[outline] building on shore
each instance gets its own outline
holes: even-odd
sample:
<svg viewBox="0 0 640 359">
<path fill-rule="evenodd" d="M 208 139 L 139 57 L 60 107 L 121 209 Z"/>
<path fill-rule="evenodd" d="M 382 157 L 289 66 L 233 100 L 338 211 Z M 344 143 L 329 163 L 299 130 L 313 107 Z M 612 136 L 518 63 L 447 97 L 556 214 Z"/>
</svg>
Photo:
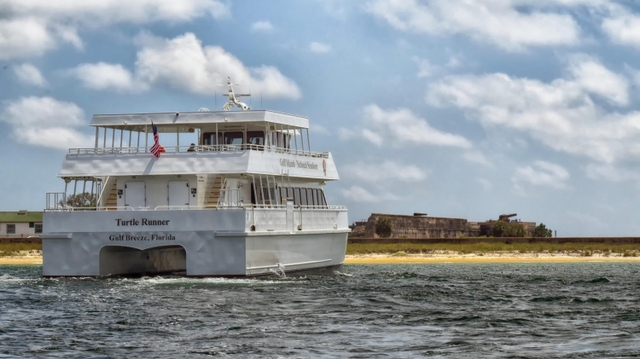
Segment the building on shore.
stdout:
<svg viewBox="0 0 640 359">
<path fill-rule="evenodd" d="M 521 224 L 525 231 L 527 236 L 531 236 L 535 230 L 536 222 L 525 222 L 518 219 L 511 219 L 517 214 L 504 214 L 499 216 L 497 220 L 489 220 L 482 222 L 471 222 L 466 219 L 460 218 L 435 217 L 422 213 L 415 213 L 411 215 L 404 215 L 372 213 L 367 221 L 357 221 L 351 227 L 350 238 L 364 237 L 369 238 L 448 238 L 492 236 L 492 230 L 497 221 Z M 387 231 L 381 234 L 380 228 Z"/>
<path fill-rule="evenodd" d="M 7 238 L 26 238 L 34 236 L 38 236 L 42 233 L 43 227 L 42 229 L 43 212 L 39 211 L 33 211 L 22 210 L 18 211 L 0 211 L 0 239 Z"/>
</svg>

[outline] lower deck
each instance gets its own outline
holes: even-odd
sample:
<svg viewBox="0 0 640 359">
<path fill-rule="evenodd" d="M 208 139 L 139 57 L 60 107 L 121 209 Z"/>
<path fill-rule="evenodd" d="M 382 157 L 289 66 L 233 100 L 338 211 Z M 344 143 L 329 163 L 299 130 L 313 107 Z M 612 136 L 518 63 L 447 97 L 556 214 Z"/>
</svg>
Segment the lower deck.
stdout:
<svg viewBox="0 0 640 359">
<path fill-rule="evenodd" d="M 245 208 L 139 211 L 45 211 L 44 221 L 47 232 L 43 234 L 43 276 L 97 276 L 151 274 L 176 272 L 191 276 L 252 276 L 337 266 L 343 264 L 349 230 L 345 209 L 295 209 L 291 205 L 284 208 Z"/>
</svg>

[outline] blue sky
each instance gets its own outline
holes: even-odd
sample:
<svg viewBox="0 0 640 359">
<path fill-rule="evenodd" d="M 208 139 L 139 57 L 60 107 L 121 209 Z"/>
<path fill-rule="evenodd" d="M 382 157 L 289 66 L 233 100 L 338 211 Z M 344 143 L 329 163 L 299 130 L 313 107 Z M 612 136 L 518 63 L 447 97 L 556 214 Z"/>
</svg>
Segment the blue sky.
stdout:
<svg viewBox="0 0 640 359">
<path fill-rule="evenodd" d="M 222 107 L 221 87 L 215 86 L 229 76 L 242 85 L 240 91 L 252 91 L 251 105 L 255 109 L 266 108 L 310 117 L 312 149 L 332 152 L 342 180 L 326 187 L 330 203 L 348 205 L 351 221 L 367 218 L 373 212 L 408 214 L 416 212 L 481 221 L 516 212 L 521 220 L 543 222 L 562 235 L 640 235 L 640 110 L 640 9 L 631 1 L 575 0 L 428 0 L 308 1 L 128 0 L 0 1 L 0 210 L 43 209 L 46 191 L 61 191 L 64 182 L 56 177 L 67 148 L 92 145 L 93 131 L 87 126 L 93 113 L 184 111 Z"/>
</svg>

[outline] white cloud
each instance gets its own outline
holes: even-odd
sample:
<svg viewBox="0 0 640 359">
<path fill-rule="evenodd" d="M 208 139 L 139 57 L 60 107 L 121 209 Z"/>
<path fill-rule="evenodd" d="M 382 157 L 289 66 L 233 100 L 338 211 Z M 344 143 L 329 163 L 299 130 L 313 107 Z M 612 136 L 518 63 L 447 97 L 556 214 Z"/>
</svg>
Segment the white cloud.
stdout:
<svg viewBox="0 0 640 359">
<path fill-rule="evenodd" d="M 479 164 L 487 167 L 492 168 L 494 167 L 494 164 L 485 157 L 481 152 L 475 151 L 466 151 L 461 157 L 467 161 Z"/>
<path fill-rule="evenodd" d="M 225 84 L 229 75 L 233 82 L 241 84 L 235 88 L 243 92 L 251 92 L 255 95 L 259 94 L 267 98 L 277 98 L 298 99 L 302 96 L 300 90 L 295 82 L 281 74 L 277 68 L 271 66 L 247 67 L 237 58 L 218 46 L 203 46 L 193 33 L 187 33 L 172 39 L 166 39 L 143 33 L 135 40 L 140 48 L 138 52 L 133 74 L 118 64 L 110 64 L 102 63 L 81 65 L 70 71 L 88 87 L 98 89 L 130 90 L 134 91 L 143 90 L 154 84 L 167 84 L 175 88 L 195 93 L 212 95 L 222 90 L 219 84 Z"/>
<path fill-rule="evenodd" d="M 567 188 L 567 182 L 570 177 L 569 173 L 562 166 L 544 161 L 535 161 L 533 166 L 520 167 L 515 170 L 512 180 L 516 189 L 521 189 L 523 184 L 528 185 L 548 187 L 559 189 L 563 189 Z"/>
<path fill-rule="evenodd" d="M 427 177 L 427 173 L 414 165 L 407 165 L 399 163 L 395 161 L 389 161 L 387 160 L 381 163 L 369 164 L 359 162 L 345 166 L 344 172 L 356 178 L 357 180 L 375 183 L 388 181 L 397 182 L 419 182 L 425 180 Z"/>
<path fill-rule="evenodd" d="M 640 112 L 630 112 L 626 114 L 608 113 L 591 99 L 590 92 L 607 97 L 612 103 L 622 104 L 627 97 L 627 82 L 617 75 L 605 69 L 593 59 L 583 57 L 582 62 L 575 62 L 570 65 L 570 71 L 575 77 L 557 79 L 547 83 L 536 80 L 511 77 L 501 73 L 478 76 L 450 76 L 430 85 L 426 101 L 435 106 L 455 106 L 465 111 L 467 117 L 477 121 L 488 131 L 494 129 L 519 131 L 537 141 L 557 151 L 585 157 L 605 163 L 634 159 L 640 154 L 640 146 L 636 140 L 640 134 Z M 587 68 L 596 69 L 595 75 L 583 73 Z M 602 78 L 601 85 L 593 78 Z"/>
<path fill-rule="evenodd" d="M 140 37 L 140 43 L 144 45 L 137 55 L 136 72 L 140 79 L 150 84 L 161 83 L 166 83 L 176 88 L 202 94 L 213 94 L 220 91 L 218 84 L 224 84 L 230 75 L 233 82 L 242 85 L 238 88 L 256 94 L 260 93 L 267 98 L 282 98 L 297 99 L 301 97 L 301 92 L 295 82 L 281 74 L 275 67 L 265 66 L 250 68 L 245 67 L 239 59 L 218 46 L 203 46 L 193 33 L 187 33 L 172 39 L 161 39 L 147 35 Z"/>
<path fill-rule="evenodd" d="M 9 59 L 39 56 L 63 43 L 69 43 L 78 48 L 82 48 L 82 40 L 78 34 L 84 29 L 93 29 L 119 23 L 145 24 L 159 21 L 173 23 L 187 22 L 207 14 L 217 19 L 229 15 L 229 8 L 218 0 L 138 0 L 134 1 L 120 0 L 87 1 L 77 0 L 60 1 L 38 0 L 28 0 L 26 1 L 3 1 L 0 6 L 0 59 Z"/>
<path fill-rule="evenodd" d="M 310 51 L 317 53 L 326 53 L 331 51 L 331 46 L 327 44 L 316 42 L 311 42 L 309 46 Z"/>
<path fill-rule="evenodd" d="M 359 186 L 353 186 L 348 189 L 341 190 L 343 197 L 351 200 L 355 202 L 366 202 L 370 203 L 375 202 L 379 202 L 382 198 L 377 197 L 365 189 Z"/>
<path fill-rule="evenodd" d="M 364 107 L 364 122 L 366 127 L 362 133 L 363 137 L 376 145 L 381 146 L 383 141 L 394 147 L 404 147 L 408 145 L 431 145 L 447 147 L 472 148 L 472 144 L 464 137 L 440 131 L 430 126 L 426 120 L 417 116 L 409 110 L 402 108 L 395 110 L 384 110 L 373 104 Z"/>
<path fill-rule="evenodd" d="M 608 18 L 604 19 L 601 26 L 603 30 L 609 37 L 612 41 L 620 44 L 640 48 L 640 16 L 633 14 L 626 10 L 621 9 Z"/>
<path fill-rule="evenodd" d="M 8 102 L 0 116 L 0 120 L 12 126 L 13 130 L 13 137 L 19 142 L 30 145 L 61 149 L 67 149 L 71 147 L 93 147 L 94 138 L 75 129 L 85 126 L 84 111 L 73 103 L 60 101 L 47 97 L 25 97 L 18 100 Z"/>
<path fill-rule="evenodd" d="M 70 73 L 82 81 L 85 87 L 98 90 L 111 89 L 119 91 L 131 91 L 142 90 L 146 88 L 146 84 L 134 80 L 132 74 L 120 64 L 109 64 L 102 62 L 94 64 L 82 64 L 74 69 L 70 70 Z"/>
<path fill-rule="evenodd" d="M 417 64 L 418 68 L 418 72 L 417 76 L 418 78 L 422 78 L 429 77 L 433 75 L 438 71 L 438 67 L 430 63 L 427 59 L 423 59 L 416 56 L 414 56 L 413 59 L 416 64 Z"/>
<path fill-rule="evenodd" d="M 596 60 L 592 58 L 583 56 L 579 56 L 572 61 L 569 69 L 575 78 L 576 82 L 582 86 L 586 90 L 604 97 L 615 104 L 624 105 L 628 104 L 628 90 L 629 84 L 626 78 L 609 70 Z"/>
<path fill-rule="evenodd" d="M 256 21 L 258 22 L 254 22 L 251 26 L 252 31 L 267 32 L 274 30 L 272 24 L 268 21 Z"/>
<path fill-rule="evenodd" d="M 26 63 L 21 65 L 14 67 L 14 72 L 18 78 L 20 82 L 27 84 L 36 86 L 41 87 L 46 87 L 48 84 L 46 80 L 42 74 L 41 74 L 40 70 L 31 64 Z"/>
<path fill-rule="evenodd" d="M 592 1 L 538 1 L 506 0 L 497 1 L 435 0 L 422 3 L 416 0 L 372 0 L 366 6 L 367 11 L 386 22 L 393 27 L 402 31 L 433 35 L 450 34 L 462 34 L 480 42 L 487 42 L 510 51 L 519 51 L 531 46 L 573 45 L 579 43 L 580 29 L 576 21 L 569 14 L 540 11 L 543 7 L 564 6 L 574 6 L 583 4 L 596 3 Z M 520 11 L 522 7 L 530 9 L 527 11 Z"/>
<path fill-rule="evenodd" d="M 311 133 L 322 135 L 330 135 L 330 131 L 325 127 L 321 125 L 317 124 L 310 124 L 310 129 Z"/>
<path fill-rule="evenodd" d="M 0 60 L 4 60 L 34 56 L 38 56 L 55 47 L 57 41 L 37 19 L 33 18 L 24 18 L 20 19 L 7 19 L 9 20 L 0 19 Z"/>
<path fill-rule="evenodd" d="M 341 126 L 338 130 L 337 135 L 338 133 L 338 138 L 343 141 L 347 141 L 352 139 L 358 137 L 358 135 L 354 130 L 342 127 Z"/>
<path fill-rule="evenodd" d="M 588 164 L 585 168 L 585 172 L 587 177 L 595 180 L 603 180 L 611 182 L 638 181 L 640 181 L 640 173 L 624 168 L 617 167 L 609 164 L 595 164 L 591 163 L 593 164 Z"/>
<path fill-rule="evenodd" d="M 462 64 L 462 62 L 459 56 L 453 55 L 452 55 L 447 62 L 446 67 L 451 68 L 451 69 L 460 67 Z"/>
</svg>

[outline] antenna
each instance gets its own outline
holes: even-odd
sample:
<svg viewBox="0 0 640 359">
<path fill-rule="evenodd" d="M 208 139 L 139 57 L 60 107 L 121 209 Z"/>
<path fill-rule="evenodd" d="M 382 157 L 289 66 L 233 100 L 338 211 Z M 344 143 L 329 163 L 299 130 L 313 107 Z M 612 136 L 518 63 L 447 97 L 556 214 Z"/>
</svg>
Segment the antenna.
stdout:
<svg viewBox="0 0 640 359">
<path fill-rule="evenodd" d="M 252 94 L 243 94 L 235 93 L 233 89 L 233 85 L 238 85 L 231 82 L 230 76 L 228 77 L 226 87 L 227 85 L 227 93 L 222 96 L 228 96 L 229 100 L 223 107 L 223 111 L 230 111 L 232 107 L 237 107 L 243 110 L 250 110 L 251 108 L 244 103 L 238 100 L 238 98 L 243 97 L 250 97 Z M 225 84 L 217 84 L 220 86 L 225 86 Z M 217 102 L 216 105 L 217 107 Z"/>
</svg>

